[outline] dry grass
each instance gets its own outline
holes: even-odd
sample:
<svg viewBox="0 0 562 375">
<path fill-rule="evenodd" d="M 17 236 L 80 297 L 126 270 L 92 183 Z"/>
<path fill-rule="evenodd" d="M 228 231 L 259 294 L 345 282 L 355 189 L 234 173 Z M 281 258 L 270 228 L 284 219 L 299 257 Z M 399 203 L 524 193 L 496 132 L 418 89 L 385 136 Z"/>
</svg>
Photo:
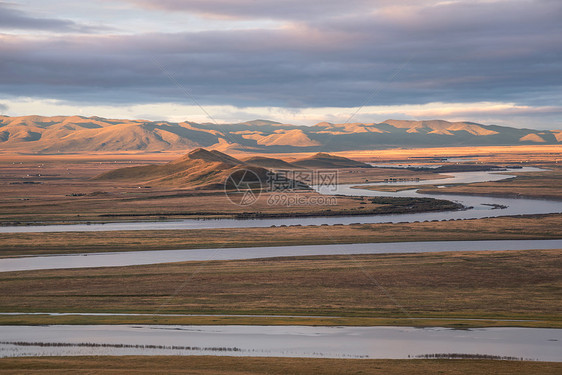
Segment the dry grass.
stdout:
<svg viewBox="0 0 562 375">
<path fill-rule="evenodd" d="M 268 228 L 222 229 L 143 231 L 75 232 L 47 233 L 0 233 L 0 257 L 27 255 L 114 251 L 127 251 L 173 249 L 246 247 L 346 243 L 388 242 L 407 241 L 485 240 L 500 239 L 553 239 L 562 238 L 562 214 L 522 217 L 504 217 L 484 219 L 400 224 L 368 224 L 341 226 L 301 226 Z"/>
<path fill-rule="evenodd" d="M 105 357 L 60 357 L 26 358 L 0 358 L 0 374 L 109 374 L 152 374 L 156 373 L 206 375 L 255 375 L 259 374 L 282 375 L 299 374 L 303 375 L 380 374 L 388 375 L 419 374 L 446 374 L 450 375 L 473 374 L 487 374 L 506 375 L 510 374 L 531 375 L 541 374 L 549 375 L 559 374 L 562 370 L 562 363 L 479 360 L 382 360 L 278 358 L 189 356 L 183 357 L 159 356 L 149 356 Z"/>
<path fill-rule="evenodd" d="M 458 147 L 409 148 L 402 148 L 379 150 L 364 150 L 337 152 L 333 154 L 363 161 L 400 161 L 407 160 L 412 161 L 412 156 L 417 158 L 424 157 L 428 158 L 435 157 L 474 157 L 479 161 L 487 163 L 540 163 L 549 163 L 562 162 L 562 146 L 558 145 L 524 145 L 520 146 L 482 146 L 472 147 L 468 146 Z"/>
<path fill-rule="evenodd" d="M 440 193 L 481 195 L 500 196 L 528 197 L 554 199 L 562 200 L 562 166 L 552 166 L 549 170 L 540 172 L 510 173 L 518 176 L 516 178 L 493 182 L 486 182 L 455 186 L 438 189 L 427 189 L 422 187 L 422 192 L 429 192 Z"/>
<path fill-rule="evenodd" d="M 562 311 L 562 250 L 537 250 L 533 251 L 470 252 L 308 257 L 230 261 L 191 262 L 142 266 L 71 270 L 52 270 L 2 273 L 0 281 L 2 311 L 10 312 L 132 312 L 155 313 L 251 314 L 307 315 L 382 318 L 411 318 L 428 317 L 439 318 L 538 319 L 548 326 L 548 321 L 559 322 Z"/>
<path fill-rule="evenodd" d="M 338 182 L 341 184 L 351 184 L 372 182 L 370 183 L 382 182 L 386 179 L 393 178 L 409 180 L 415 181 L 416 179 L 423 180 L 443 179 L 447 177 L 446 175 L 438 174 L 432 172 L 414 171 L 403 169 L 375 168 L 351 168 L 349 169 L 342 169 L 338 171 Z"/>
<path fill-rule="evenodd" d="M 367 211 L 380 206 L 372 204 L 366 205 L 359 199 L 351 197 L 339 197 L 328 205 L 304 204 L 286 205 L 285 201 L 275 200 L 273 205 L 267 202 L 272 193 L 263 193 L 257 202 L 250 206 L 240 206 L 232 203 L 222 191 L 210 192 L 196 192 L 184 190 L 168 191 L 155 191 L 151 189 L 135 189 L 131 191 L 114 191 L 110 189 L 100 190 L 100 194 L 89 190 L 93 187 L 85 189 L 63 190 L 60 194 L 25 195 L 25 202 L 21 197 L 5 195 L 0 201 L 1 222 L 7 224 L 33 222 L 51 223 L 70 222 L 98 222 L 142 220 L 154 220 L 188 218 L 212 218 L 231 217 L 238 214 L 259 214 L 263 213 L 289 215 L 310 214 L 315 213 L 321 216 L 325 210 L 342 213 Z M 286 195 L 291 197 L 291 203 L 298 197 L 305 202 L 324 197 L 314 192 L 303 192 Z M 68 196 L 63 192 L 77 191 L 85 196 Z"/>
<path fill-rule="evenodd" d="M 562 321 L 556 320 L 520 319 L 516 322 L 499 318 L 451 318 L 431 317 L 409 318 L 394 318 L 311 316 L 278 316 L 256 315 L 246 316 L 209 314 L 205 315 L 177 316 L 169 315 L 102 315 L 82 315 L 76 314 L 62 315 L 35 314 L 31 315 L 20 314 L 0 316 L 0 324 L 5 325 L 129 325 L 146 324 L 169 325 L 247 325 L 270 326 L 281 326 L 285 325 L 296 326 L 394 326 L 421 327 L 445 327 L 459 329 L 514 326 L 532 328 L 562 328 Z"/>
<path fill-rule="evenodd" d="M 379 206 L 371 204 L 367 205 L 360 199 L 352 197 L 339 197 L 335 200 L 314 205 L 320 195 L 314 192 L 300 191 L 286 194 L 292 198 L 300 197 L 302 201 L 292 201 L 269 200 L 271 193 L 263 193 L 255 204 L 248 206 L 240 206 L 231 202 L 222 190 L 212 191 L 202 191 L 159 187 L 129 182 L 92 181 L 91 178 L 100 174 L 120 167 L 140 165 L 144 163 L 162 164 L 164 159 L 151 159 L 148 154 L 145 160 L 103 160 L 95 162 L 72 158 L 66 159 L 49 159 L 45 161 L 16 161 L 0 163 L 0 223 L 47 222 L 51 223 L 84 221 L 157 220 L 165 218 L 224 217 L 242 213 L 295 214 L 307 214 L 314 213 L 321 215 L 327 210 L 344 213 L 369 211 Z M 353 177 L 362 182 L 365 177 L 356 172 Z M 369 172 L 374 175 L 381 176 L 380 172 Z M 404 174 L 413 174 L 409 170 Z"/>
<path fill-rule="evenodd" d="M 242 207 L 232 204 L 221 192 L 196 192 L 183 189 L 146 188 L 133 183 L 93 181 L 89 179 L 104 172 L 127 166 L 151 164 L 162 164 L 178 157 L 178 153 L 123 153 L 117 154 L 96 153 L 69 155 L 34 155 L 0 154 L 0 223 L 25 222 L 105 221 L 149 219 L 156 220 L 162 217 L 199 217 L 234 214 L 244 212 L 291 213 L 295 214 L 315 212 L 321 214 L 324 209 L 341 212 L 368 210 L 359 200 L 347 197 L 338 197 L 336 206 L 301 205 L 290 206 L 268 204 L 266 194 L 255 205 Z M 522 146 L 517 147 L 442 148 L 434 149 L 360 151 L 344 155 L 371 161 L 387 161 L 397 157 L 407 160 L 408 156 L 449 156 L 476 155 L 476 160 L 491 163 L 517 163 L 555 166 L 561 155 L 561 146 Z M 372 169 L 340 169 L 339 179 L 341 183 L 359 183 L 380 181 L 390 177 L 426 179 L 444 177 L 428 172 L 416 172 L 405 170 Z M 541 180 L 538 175 L 526 175 L 517 180 L 524 182 L 524 194 L 533 194 L 534 186 L 538 187 L 536 194 L 544 196 L 560 196 L 560 176 L 550 180 L 548 176 Z M 494 184 L 478 186 L 469 192 L 488 192 L 496 194 L 517 193 L 519 187 L 506 181 Z M 287 160 L 306 155 L 280 155 Z M 316 193 L 297 193 L 309 197 Z M 107 214 L 131 215 L 106 217 Z"/>
<path fill-rule="evenodd" d="M 383 161 L 406 160 L 412 157 L 463 157 L 467 156 L 476 157 L 481 161 L 493 160 L 504 163 L 509 162 L 562 162 L 562 145 L 522 145 L 520 146 L 479 146 L 473 147 L 465 146 L 414 148 L 399 148 L 364 150 L 333 152 L 331 154 L 363 161 Z M 33 163 L 56 162 L 71 163 L 98 162 L 119 162 L 144 164 L 148 161 L 159 163 L 168 162 L 185 154 L 187 151 L 167 151 L 154 153 L 143 151 L 97 152 L 90 151 L 81 153 L 46 155 L 21 154 L 13 152 L 0 152 L 0 163 L 10 164 L 14 162 L 29 162 Z M 314 155 L 317 152 L 285 153 L 270 154 L 272 153 L 240 152 L 230 149 L 229 154 L 237 158 L 245 158 L 253 156 L 262 156 L 282 159 L 290 162 Z"/>
</svg>

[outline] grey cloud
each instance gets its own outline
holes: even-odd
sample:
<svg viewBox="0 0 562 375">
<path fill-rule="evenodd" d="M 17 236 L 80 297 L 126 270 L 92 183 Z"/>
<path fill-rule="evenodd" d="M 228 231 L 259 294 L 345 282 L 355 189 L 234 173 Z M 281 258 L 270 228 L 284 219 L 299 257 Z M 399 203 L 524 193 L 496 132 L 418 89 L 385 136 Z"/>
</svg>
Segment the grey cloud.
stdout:
<svg viewBox="0 0 562 375">
<path fill-rule="evenodd" d="M 316 19 L 277 29 L 228 30 L 191 33 L 105 36 L 97 35 L 36 40 L 19 37 L 7 38 L 0 49 L 0 93 L 18 96 L 42 96 L 67 100 L 84 100 L 110 104 L 167 101 L 192 103 L 168 76 L 185 87 L 203 104 L 231 104 L 241 106 L 284 106 L 288 107 L 417 104 L 432 102 L 507 101 L 531 105 L 558 105 L 562 98 L 562 46 L 557 39 L 562 33 L 559 5 L 554 1 L 546 10 L 528 2 L 513 8 L 500 2 L 484 4 L 478 9 L 462 3 L 431 7 L 409 7 L 411 13 L 383 16 L 357 10 L 357 14 L 336 18 Z"/>
<path fill-rule="evenodd" d="M 170 11 L 179 11 L 188 12 L 210 17 L 221 17 L 245 19 L 263 18 L 268 19 L 295 19 L 299 20 L 317 18 L 325 16 L 353 13 L 358 9 L 372 9 L 379 3 L 385 3 L 389 1 L 357 0 L 349 0 L 345 1 L 337 0 L 313 0 L 309 1 L 295 0 L 263 0 L 257 1 L 251 0 L 154 0 L 123 0 L 142 7 Z"/>
<path fill-rule="evenodd" d="M 8 106 L 2 103 L 0 103 L 0 114 L 7 111 L 8 110 Z"/>
<path fill-rule="evenodd" d="M 44 18 L 34 17 L 16 8 L 12 3 L 0 2 L 0 29 L 9 30 L 44 30 L 62 32 L 78 32 L 87 33 L 99 30 L 98 28 L 78 24 L 70 20 L 50 18 Z"/>
</svg>

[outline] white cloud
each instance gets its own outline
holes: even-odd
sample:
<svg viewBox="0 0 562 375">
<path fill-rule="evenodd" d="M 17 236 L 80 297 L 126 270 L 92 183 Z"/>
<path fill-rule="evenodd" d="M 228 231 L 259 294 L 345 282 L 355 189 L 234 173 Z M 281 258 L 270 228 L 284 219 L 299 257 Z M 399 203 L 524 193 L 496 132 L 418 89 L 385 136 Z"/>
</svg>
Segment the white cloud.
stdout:
<svg viewBox="0 0 562 375">
<path fill-rule="evenodd" d="M 541 116 L 561 116 L 562 107 L 550 106 L 535 107 L 518 105 L 514 103 L 492 102 L 457 103 L 442 103 L 438 102 L 418 105 L 374 106 L 362 107 L 358 113 L 356 108 L 328 107 L 295 108 L 275 107 L 239 107 L 228 105 L 218 105 L 204 106 L 204 111 L 200 106 L 174 103 L 161 103 L 130 105 L 85 105 L 49 99 L 25 98 L 3 100 L 6 116 L 22 116 L 32 114 L 47 116 L 68 115 L 97 116 L 111 118 L 157 120 L 176 122 L 182 121 L 232 123 L 258 119 L 264 119 L 300 125 L 311 125 L 324 121 L 336 123 L 346 122 L 352 114 L 357 113 L 350 122 L 380 122 L 390 118 L 423 120 L 434 119 L 442 119 L 452 121 L 466 121 L 481 122 L 485 124 L 499 124 L 517 127 L 525 127 L 543 129 L 552 128 L 551 121 L 540 121 Z"/>
</svg>

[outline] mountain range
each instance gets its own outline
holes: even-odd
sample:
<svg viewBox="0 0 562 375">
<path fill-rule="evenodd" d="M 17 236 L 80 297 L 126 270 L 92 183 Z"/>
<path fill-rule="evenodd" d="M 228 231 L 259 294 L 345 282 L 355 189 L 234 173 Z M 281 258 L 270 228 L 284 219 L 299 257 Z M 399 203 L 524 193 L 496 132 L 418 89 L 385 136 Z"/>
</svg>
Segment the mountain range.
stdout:
<svg viewBox="0 0 562 375">
<path fill-rule="evenodd" d="M 293 125 L 264 120 L 259 120 L 230 124 L 215 124 L 205 123 L 107 119 L 99 117 L 65 116 L 44 117 L 40 116 L 28 116 L 18 117 L 0 116 L 0 150 L 35 153 L 67 153 L 85 151 L 144 151 L 151 152 L 175 150 L 187 150 L 203 147 L 223 151 L 278 152 L 311 152 L 357 150 L 407 146 L 411 147 L 507 145 L 546 144 L 562 144 L 562 130 L 544 130 L 524 129 L 493 125 L 484 125 L 470 122 L 387 120 L 380 123 L 360 123 L 338 124 L 324 122 L 311 126 Z"/>
</svg>

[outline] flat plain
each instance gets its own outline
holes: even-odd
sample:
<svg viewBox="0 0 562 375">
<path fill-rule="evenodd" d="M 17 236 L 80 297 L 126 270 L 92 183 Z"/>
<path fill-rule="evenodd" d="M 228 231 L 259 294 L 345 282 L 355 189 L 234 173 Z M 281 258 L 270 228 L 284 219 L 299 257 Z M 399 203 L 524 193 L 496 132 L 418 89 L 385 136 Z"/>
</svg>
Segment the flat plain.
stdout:
<svg viewBox="0 0 562 375">
<path fill-rule="evenodd" d="M 1 312 L 142 313 L 148 316 L 26 315 L 0 316 L 1 324 L 204 324 L 327 325 L 377 325 L 440 326 L 459 328 L 509 326 L 561 328 L 562 249 L 549 250 L 460 252 L 278 258 L 237 261 L 190 262 L 142 266 L 3 273 L 0 277 Z M 230 205 L 221 191 L 207 191 L 91 181 L 92 177 L 118 167 L 168 162 L 179 156 L 174 153 L 148 154 L 112 154 L 52 156 L 0 154 L 0 220 L 3 225 L 154 220 L 185 218 L 226 217 L 266 211 L 284 215 L 326 214 L 325 208 L 306 206 L 268 206 L 266 193 L 252 208 Z M 562 214 L 413 223 L 286 227 L 234 229 L 50 233 L 0 233 L 0 257 L 91 252 L 375 242 L 511 239 L 562 239 Z M 193 374 L 316 373 L 383 373 L 388 374 L 442 372 L 450 374 L 483 373 L 559 373 L 559 363 L 474 360 L 352 360 L 210 357 L 81 357 L 73 358 L 17 358 L 0 360 L 0 373 L 144 373 L 148 362 L 165 373 L 182 373 L 187 366 Z M 472 159 L 471 163 L 536 166 L 546 169 L 501 182 L 448 186 L 445 191 L 475 194 L 561 199 L 560 146 L 458 148 L 339 153 L 372 163 L 411 163 L 405 155 L 427 158 L 442 156 Z M 340 183 L 377 182 L 389 177 L 429 179 L 446 177 L 429 172 L 375 168 L 344 170 Z M 374 210 L 383 206 L 360 197 L 338 197 L 336 206 L 328 209 L 344 214 Z M 202 314 L 202 316 L 161 316 L 169 314 Z"/>
<path fill-rule="evenodd" d="M 7 358 L 0 360 L 0 374 L 43 374 L 48 375 L 57 374 L 153 374 L 156 368 L 160 373 L 173 374 L 215 375 L 246 375 L 265 374 L 278 375 L 301 374 L 305 375 L 320 374 L 332 375 L 349 374 L 378 374 L 393 375 L 412 374 L 416 375 L 435 374 L 459 375 L 464 374 L 485 374 L 508 375 L 514 374 L 531 375 L 539 374 L 550 375 L 559 374 L 562 369 L 562 364 L 549 362 L 504 361 L 482 360 L 417 360 L 327 359 L 284 358 L 218 357 L 190 356 L 186 357 L 148 357 L 66 357 L 44 358 Z"/>
<path fill-rule="evenodd" d="M 210 317 L 104 317 L 0 316 L 0 322 L 7 324 L 85 324 L 89 321 L 100 323 L 235 324 L 398 325 L 467 327 L 506 325 L 507 320 L 521 320 L 507 325 L 543 327 L 562 327 L 562 305 L 559 292 L 562 286 L 562 250 L 536 250 L 532 251 L 462 252 L 296 257 L 232 261 L 187 262 L 143 266 L 13 272 L 3 273 L 0 278 L 0 287 L 5 293 L 2 299 L 2 312 L 69 312 L 169 314 L 210 314 Z M 287 318 L 258 317 L 260 315 L 287 315 Z M 252 317 L 230 317 L 240 315 L 259 315 Z M 484 319 L 489 321 L 471 321 L 471 319 Z M 317 319 L 310 316 L 325 316 Z"/>
<path fill-rule="evenodd" d="M 167 230 L 78 232 L 28 233 L 0 233 L 0 257 L 51 254 L 70 254 L 74 253 L 178 249 L 215 248 L 333 244 L 382 242 L 427 241 L 482 240 L 535 239 L 561 239 L 562 214 L 550 214 L 465 220 L 410 223 L 335 225 L 327 226 L 319 225 L 258 228 L 247 228 L 242 232 L 236 228 L 185 230 Z"/>
</svg>

